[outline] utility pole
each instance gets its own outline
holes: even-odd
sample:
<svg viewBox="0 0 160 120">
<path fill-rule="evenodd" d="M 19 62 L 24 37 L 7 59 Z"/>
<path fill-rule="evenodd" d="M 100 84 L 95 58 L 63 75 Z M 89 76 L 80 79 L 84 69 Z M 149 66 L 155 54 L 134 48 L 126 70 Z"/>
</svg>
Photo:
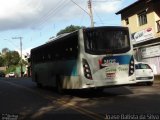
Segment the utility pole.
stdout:
<svg viewBox="0 0 160 120">
<path fill-rule="evenodd" d="M 91 27 L 94 27 L 94 24 L 92 10 L 92 1 L 90 0 L 88 2 L 88 7 L 90 12 L 89 13 L 79 5 L 75 2 L 72 0 L 70 1 L 72 2 L 76 5 L 82 10 L 89 15 L 91 22 Z"/>
<path fill-rule="evenodd" d="M 91 23 L 91 27 L 94 27 L 93 15 L 92 10 L 92 0 L 89 0 L 88 3 L 89 12 L 90 16 Z"/>
<path fill-rule="evenodd" d="M 20 60 L 21 72 L 21 77 L 23 76 L 22 72 L 23 74 L 22 65 L 22 37 L 14 37 L 11 39 L 19 39 L 20 41 L 20 57 L 21 55 Z"/>
</svg>

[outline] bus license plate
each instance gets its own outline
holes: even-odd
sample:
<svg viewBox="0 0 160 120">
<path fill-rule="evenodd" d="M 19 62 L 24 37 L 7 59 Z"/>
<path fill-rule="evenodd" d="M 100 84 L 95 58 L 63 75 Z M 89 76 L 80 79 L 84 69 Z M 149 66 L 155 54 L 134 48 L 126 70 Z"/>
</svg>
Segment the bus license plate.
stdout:
<svg viewBox="0 0 160 120">
<path fill-rule="evenodd" d="M 107 80 L 108 79 L 114 79 L 115 77 L 115 73 L 106 73 Z"/>
</svg>

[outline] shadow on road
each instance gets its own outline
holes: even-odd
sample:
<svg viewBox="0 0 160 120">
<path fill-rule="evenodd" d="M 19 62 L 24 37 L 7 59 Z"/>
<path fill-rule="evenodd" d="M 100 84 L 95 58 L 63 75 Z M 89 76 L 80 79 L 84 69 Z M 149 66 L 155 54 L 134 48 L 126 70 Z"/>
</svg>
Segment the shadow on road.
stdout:
<svg viewBox="0 0 160 120">
<path fill-rule="evenodd" d="M 133 94 L 133 93 L 129 88 L 125 87 L 117 87 L 113 88 L 106 88 L 103 90 L 90 89 L 80 90 L 67 90 L 65 91 L 65 95 L 68 95 L 76 97 L 85 98 L 98 98 L 105 97 L 109 97 L 113 96 L 112 97 L 120 95 L 124 95 Z"/>
</svg>

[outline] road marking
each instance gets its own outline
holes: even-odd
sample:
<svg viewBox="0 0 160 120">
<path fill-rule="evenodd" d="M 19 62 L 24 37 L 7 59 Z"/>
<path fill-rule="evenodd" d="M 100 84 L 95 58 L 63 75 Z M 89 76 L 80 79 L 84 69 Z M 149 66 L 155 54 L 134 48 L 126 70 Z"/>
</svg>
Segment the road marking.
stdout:
<svg viewBox="0 0 160 120">
<path fill-rule="evenodd" d="M 73 104 L 70 102 L 69 103 L 65 101 L 64 102 L 63 98 L 61 98 L 62 100 L 57 100 L 57 102 L 58 104 L 67 106 L 72 109 L 79 112 L 92 118 L 95 120 L 101 120 L 105 118 L 105 116 L 103 116 L 88 110 Z M 49 96 L 48 95 L 49 99 L 53 99 L 51 98 L 53 97 Z"/>
<path fill-rule="evenodd" d="M 21 88 L 33 93 L 38 95 L 48 100 L 53 101 L 54 98 L 56 101 L 57 104 L 62 105 L 66 105 L 67 103 L 68 108 L 69 108 L 82 114 L 95 120 L 100 120 L 105 119 L 105 116 L 103 116 L 88 110 L 83 108 L 76 105 L 71 104 L 71 102 L 69 102 L 69 103 L 64 100 L 63 99 L 64 98 L 57 97 L 55 98 L 55 97 L 50 96 L 46 95 L 44 95 L 38 92 L 26 87 L 19 85 L 15 83 L 13 83 L 6 81 L 5 82 L 3 81 L 0 82 L 11 84 L 9 85 L 15 86 L 19 88 Z M 59 99 L 61 99 L 63 100 L 61 100 L 59 101 Z M 57 100 L 56 98 L 57 98 L 58 98 Z"/>
</svg>

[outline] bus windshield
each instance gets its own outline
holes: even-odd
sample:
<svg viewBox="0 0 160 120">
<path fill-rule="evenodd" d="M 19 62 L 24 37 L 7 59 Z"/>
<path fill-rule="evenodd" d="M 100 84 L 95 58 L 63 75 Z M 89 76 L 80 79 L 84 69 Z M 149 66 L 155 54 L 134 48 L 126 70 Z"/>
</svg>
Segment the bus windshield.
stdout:
<svg viewBox="0 0 160 120">
<path fill-rule="evenodd" d="M 122 29 L 124 30 L 118 29 L 97 29 L 91 30 L 93 29 L 87 30 L 88 29 L 84 30 L 84 38 L 85 50 L 87 53 L 94 54 L 103 54 L 110 53 L 114 54 L 118 53 L 122 53 L 126 52 L 130 50 L 130 45 L 128 29 Z"/>
</svg>

